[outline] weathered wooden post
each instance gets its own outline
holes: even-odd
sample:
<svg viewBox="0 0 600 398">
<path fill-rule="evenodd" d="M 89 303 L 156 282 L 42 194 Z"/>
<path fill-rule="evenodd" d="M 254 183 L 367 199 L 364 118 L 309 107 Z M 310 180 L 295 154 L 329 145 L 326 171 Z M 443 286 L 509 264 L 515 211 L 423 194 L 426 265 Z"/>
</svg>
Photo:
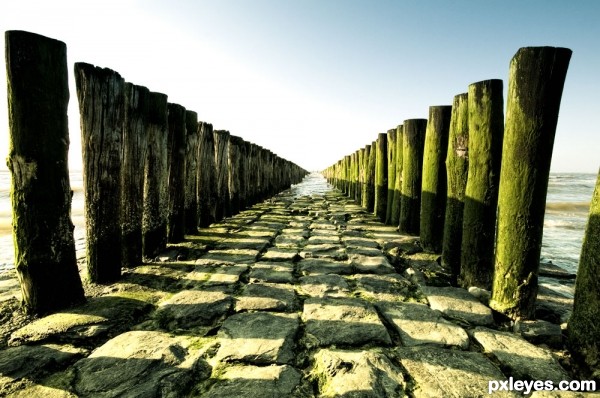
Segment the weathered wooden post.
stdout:
<svg viewBox="0 0 600 398">
<path fill-rule="evenodd" d="M 170 243 L 177 243 L 183 241 L 185 232 L 185 214 L 184 209 L 185 187 L 185 164 L 186 142 L 186 109 L 181 105 L 172 103 L 168 103 L 168 177 L 168 208 L 167 231 L 167 241 Z"/>
<path fill-rule="evenodd" d="M 515 319 L 525 319 L 533 317 L 535 300 L 537 295 L 537 279 L 542 238 L 548 180 L 555 133 L 563 87 L 572 51 L 565 48 L 543 47 L 528 47 L 519 49 L 510 64 L 506 125 L 504 139 L 498 203 L 498 223 L 494 279 L 490 307 Z"/>
<path fill-rule="evenodd" d="M 460 269 L 463 222 L 464 195 L 466 187 L 468 174 L 468 146 L 469 142 L 468 119 L 468 92 L 454 96 L 453 102 L 446 161 L 447 179 L 447 193 L 441 261 L 443 266 L 450 268 L 453 286 L 457 284 Z"/>
<path fill-rule="evenodd" d="M 219 221 L 231 215 L 229 194 L 228 177 L 229 179 L 228 160 L 229 141 L 230 135 L 228 131 L 220 130 L 214 130 L 215 150 L 216 182 L 216 193 L 217 197 L 216 208 L 216 221 Z"/>
<path fill-rule="evenodd" d="M 372 185 L 372 182 L 369 182 L 369 161 L 371 150 L 371 145 L 367 145 L 364 147 L 363 158 L 363 180 L 362 199 L 361 203 L 362 207 L 367 208 L 369 200 L 369 190 Z"/>
<path fill-rule="evenodd" d="M 385 222 L 387 209 L 387 135 L 384 133 L 380 133 L 376 142 L 376 148 L 375 159 L 376 163 L 375 168 L 375 184 L 374 207 L 374 214 L 379 218 L 381 222 Z"/>
<path fill-rule="evenodd" d="M 403 160 L 401 206 L 399 222 L 399 231 L 403 233 L 418 235 L 420 224 L 420 209 L 424 142 L 427 125 L 427 119 L 410 119 L 403 122 Z"/>
<path fill-rule="evenodd" d="M 468 93 L 469 157 L 468 172 L 463 213 L 463 226 L 461 250 L 460 284 L 464 287 L 475 286 L 489 290 L 491 286 L 494 269 L 494 250 L 498 193 L 504 129 L 503 96 L 503 80 L 494 79 L 471 84 Z"/>
<path fill-rule="evenodd" d="M 385 223 L 392 226 L 392 215 L 394 191 L 396 176 L 396 129 L 391 129 L 387 131 L 387 183 L 387 205 Z"/>
<path fill-rule="evenodd" d="M 366 173 L 367 196 L 366 209 L 370 212 L 374 212 L 375 204 L 375 184 L 376 162 L 376 157 L 377 149 L 376 140 L 371 143 L 367 163 L 367 175 Z"/>
<path fill-rule="evenodd" d="M 365 154 L 366 150 L 364 147 L 359 149 L 358 154 L 358 163 L 357 167 L 358 167 L 359 184 L 358 191 L 358 198 L 357 203 L 362 206 L 363 204 L 364 196 L 363 196 L 365 188 L 365 177 L 366 173 L 365 164 Z"/>
<path fill-rule="evenodd" d="M 251 198 L 251 188 L 255 181 L 250 178 L 252 170 L 251 171 L 252 143 L 243 140 L 243 144 L 241 156 L 242 164 L 241 163 L 240 194 L 240 205 L 241 209 L 245 209 L 251 205 L 250 196 Z"/>
<path fill-rule="evenodd" d="M 423 161 L 423 166 L 420 229 L 420 242 L 425 250 L 434 253 L 441 253 L 442 247 L 447 190 L 447 176 L 445 162 L 447 153 L 449 130 L 452 106 L 431 106 L 429 110 L 429 116 L 425 138 Z"/>
<path fill-rule="evenodd" d="M 600 329 L 597 324 L 600 317 L 600 256 L 600 218 L 600 172 L 599 172 L 594 192 L 592 197 L 589 215 L 577 273 L 573 311 L 568 323 L 568 342 L 570 350 L 575 356 L 581 357 L 588 366 L 600 363 Z"/>
<path fill-rule="evenodd" d="M 227 159 L 229 172 L 228 177 L 228 181 L 229 201 L 231 208 L 231 214 L 237 214 L 240 210 L 240 170 L 241 154 L 240 147 L 242 143 L 242 139 L 240 137 L 231 135 L 229 140 L 228 153 Z"/>
<path fill-rule="evenodd" d="M 24 31 L 7 31 L 5 35 L 10 147 L 7 163 L 12 175 L 11 196 L 13 215 L 13 235 L 16 269 L 22 292 L 23 302 L 28 312 L 40 314 L 60 309 L 84 300 L 84 293 L 78 272 L 73 234 L 73 225 L 70 218 L 71 196 L 68 168 L 68 152 L 69 142 L 67 116 L 69 96 L 66 51 L 66 45 L 60 41 Z"/>
<path fill-rule="evenodd" d="M 116 72 L 106 68 L 101 68 L 85 63 L 75 63 L 75 78 L 80 110 L 84 175 L 85 207 L 87 238 L 87 263 L 90 280 L 96 283 L 108 283 L 117 280 L 121 276 L 122 254 L 122 238 L 120 219 L 121 197 L 120 181 L 121 169 L 122 139 L 124 120 L 124 79 Z"/>
<path fill-rule="evenodd" d="M 143 207 L 144 171 L 147 154 L 148 140 L 146 127 L 148 116 L 148 109 L 149 91 L 146 87 L 138 86 L 126 82 L 124 91 L 125 99 L 125 124 L 123 130 L 123 149 L 121 183 L 121 212 L 122 234 L 122 267 L 133 267 L 142 263 L 142 227 Z"/>
<path fill-rule="evenodd" d="M 401 203 L 402 178 L 403 158 L 403 138 L 404 134 L 403 125 L 398 125 L 396 129 L 396 144 L 395 148 L 396 158 L 395 162 L 396 164 L 396 176 L 394 186 L 391 220 L 391 225 L 399 226 Z"/>
<path fill-rule="evenodd" d="M 144 171 L 144 181 L 142 229 L 143 258 L 153 259 L 166 247 L 167 237 L 166 227 L 167 223 L 168 195 L 168 165 L 167 161 L 168 123 L 167 95 L 155 92 L 150 92 L 149 97 L 147 129 L 147 136 L 148 148 Z"/>
<path fill-rule="evenodd" d="M 197 182 L 198 154 L 198 132 L 199 126 L 197 113 L 188 109 L 185 114 L 186 136 L 185 171 L 185 183 L 184 199 L 185 231 L 186 234 L 192 234 L 197 232 L 198 222 Z"/>
<path fill-rule="evenodd" d="M 356 150 L 353 155 L 354 155 L 353 165 L 354 187 L 354 195 L 352 199 L 356 202 L 360 203 L 361 188 L 360 177 L 360 150 Z"/>
<path fill-rule="evenodd" d="M 198 154 L 197 193 L 199 208 L 199 216 L 198 227 L 203 228 L 207 227 L 216 221 L 216 208 L 218 199 L 217 195 L 216 186 L 215 145 L 214 141 L 213 128 L 211 123 L 200 122 Z"/>
</svg>

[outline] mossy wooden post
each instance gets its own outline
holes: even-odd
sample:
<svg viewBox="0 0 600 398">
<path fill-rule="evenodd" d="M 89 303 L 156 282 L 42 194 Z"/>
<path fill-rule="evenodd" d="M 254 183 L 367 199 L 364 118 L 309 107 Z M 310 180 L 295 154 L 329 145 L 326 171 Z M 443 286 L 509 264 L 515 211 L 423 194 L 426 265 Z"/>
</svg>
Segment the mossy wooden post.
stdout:
<svg viewBox="0 0 600 398">
<path fill-rule="evenodd" d="M 420 242 L 426 252 L 441 253 L 442 247 L 447 190 L 447 176 L 445 162 L 447 153 L 449 130 L 452 106 L 430 106 L 429 111 L 429 117 L 426 131 L 423 157 L 420 226 Z"/>
<path fill-rule="evenodd" d="M 241 154 L 240 147 L 242 143 L 242 139 L 240 137 L 231 135 L 229 141 L 227 161 L 229 173 L 228 174 L 228 181 L 229 201 L 231 208 L 231 214 L 237 214 L 240 210 L 240 170 Z"/>
<path fill-rule="evenodd" d="M 353 170 L 354 182 L 354 195 L 352 199 L 356 202 L 360 203 L 361 188 L 360 177 L 360 149 L 354 152 Z"/>
<path fill-rule="evenodd" d="M 404 135 L 403 124 L 396 127 L 396 139 L 395 146 L 396 160 L 395 158 L 396 167 L 393 197 L 391 219 L 390 221 L 391 225 L 398 226 L 399 224 L 401 205 L 402 198 L 401 194 L 402 188 L 403 154 L 403 139 Z"/>
<path fill-rule="evenodd" d="M 374 205 L 374 214 L 378 217 L 381 222 L 385 222 L 387 209 L 387 188 L 388 190 L 387 181 L 387 135 L 384 133 L 379 133 L 376 143 L 375 163 L 375 182 Z"/>
<path fill-rule="evenodd" d="M 503 96 L 503 80 L 493 79 L 470 84 L 468 94 L 469 155 L 468 174 L 463 213 L 463 225 L 461 251 L 460 284 L 466 288 L 474 286 L 490 290 L 494 269 L 494 245 L 500 169 L 504 129 Z"/>
<path fill-rule="evenodd" d="M 460 271 L 461 249 L 463 222 L 464 195 L 466 187 L 468 174 L 468 145 L 469 141 L 468 118 L 468 92 L 454 96 L 453 101 L 446 161 L 447 181 L 447 193 L 441 261 L 442 265 L 450 269 L 451 273 L 452 284 L 456 285 Z"/>
<path fill-rule="evenodd" d="M 572 51 L 565 48 L 543 47 L 520 48 L 510 63 L 507 109 L 498 202 L 498 223 L 495 260 L 495 270 L 490 307 L 515 319 L 532 318 L 538 289 L 537 280 L 542 239 L 546 197 L 551 158 L 563 87 Z"/>
<path fill-rule="evenodd" d="M 123 149 L 121 183 L 121 212 L 122 234 L 122 267 L 133 267 L 141 264 L 143 247 L 142 234 L 144 173 L 148 144 L 147 129 L 149 90 L 145 87 L 139 86 L 129 83 L 125 83 L 125 124 L 123 130 Z"/>
<path fill-rule="evenodd" d="M 218 200 L 216 186 L 216 179 L 215 148 L 213 130 L 212 124 L 204 122 L 200 123 L 198 154 L 197 187 L 197 200 L 199 204 L 199 216 L 198 227 L 205 228 L 216 221 L 216 208 Z"/>
<path fill-rule="evenodd" d="M 184 229 L 186 234 L 192 234 L 197 232 L 198 222 L 197 182 L 198 154 L 198 132 L 199 126 L 197 113 L 188 109 L 185 114 L 186 134 L 185 173 L 184 209 L 185 219 Z"/>
<path fill-rule="evenodd" d="M 181 105 L 172 103 L 168 103 L 168 168 L 168 207 L 167 230 L 167 241 L 170 243 L 177 243 L 183 241 L 185 233 L 185 214 L 184 210 L 185 188 L 185 164 L 186 142 L 186 109 Z"/>
<path fill-rule="evenodd" d="M 123 125 L 124 125 L 124 80 L 117 72 L 83 63 L 75 63 L 75 77 L 81 120 L 82 148 L 84 175 L 85 209 L 87 238 L 87 263 L 90 280 L 96 283 L 110 283 L 120 278 L 122 261 L 120 212 L 121 206 L 121 192 L 120 185 Z"/>
<path fill-rule="evenodd" d="M 229 142 L 230 134 L 228 131 L 220 130 L 214 130 L 215 150 L 216 180 L 216 191 L 217 195 L 216 212 L 216 221 L 219 221 L 231 215 L 229 193 L 228 178 L 229 180 L 228 160 Z"/>
<path fill-rule="evenodd" d="M 392 215 L 394 191 L 396 176 L 396 129 L 387 130 L 387 206 L 385 219 L 385 223 L 392 226 Z"/>
<path fill-rule="evenodd" d="M 258 202 L 259 182 L 259 148 L 255 143 L 250 143 L 249 162 L 248 173 L 248 186 L 249 190 L 248 195 L 248 204 L 253 205 Z"/>
<path fill-rule="evenodd" d="M 568 323 L 568 344 L 571 352 L 577 357 L 582 358 L 584 363 L 598 367 L 600 363 L 600 328 L 597 323 L 600 318 L 600 238 L 600 181 L 600 172 L 599 172 L 594 192 L 592 197 L 588 221 L 581 253 L 576 282 L 573 311 Z"/>
<path fill-rule="evenodd" d="M 245 141 L 243 141 L 242 151 L 241 156 L 241 160 L 240 195 L 240 208 L 244 209 L 250 206 L 251 186 L 254 182 L 251 178 L 251 169 L 252 143 Z"/>
<path fill-rule="evenodd" d="M 366 209 L 370 212 L 374 212 L 375 198 L 375 183 L 376 161 L 376 155 L 377 149 L 376 140 L 371 143 L 367 161 L 366 180 L 367 196 Z"/>
<path fill-rule="evenodd" d="M 358 174 L 359 182 L 358 193 L 358 197 L 357 204 L 362 205 L 363 197 L 365 186 L 365 163 L 364 163 L 366 148 L 360 148 L 358 152 Z"/>
<path fill-rule="evenodd" d="M 425 136 L 427 125 L 427 119 L 410 119 L 403 122 L 404 129 L 403 148 L 402 194 L 401 207 L 399 222 L 399 231 L 406 234 L 419 235 L 420 219 L 420 207 L 421 197 L 422 175 L 423 155 Z"/>
<path fill-rule="evenodd" d="M 70 211 L 72 191 L 70 187 L 67 156 L 69 144 L 67 109 L 69 97 L 66 51 L 66 46 L 63 42 L 28 32 L 8 30 L 5 34 L 5 48 L 7 79 L 9 127 L 9 155 L 7 162 L 12 178 L 11 189 L 13 236 L 16 269 L 21 288 L 23 302 L 28 312 L 41 314 L 60 309 L 84 300 L 84 293 L 78 272 Z"/>
<path fill-rule="evenodd" d="M 167 95 L 156 92 L 150 92 L 148 102 L 147 138 L 148 148 L 144 171 L 144 182 L 142 228 L 143 259 L 153 259 L 166 247 L 167 237 L 166 233 L 168 202 L 168 167 L 167 158 L 168 122 Z"/>
</svg>

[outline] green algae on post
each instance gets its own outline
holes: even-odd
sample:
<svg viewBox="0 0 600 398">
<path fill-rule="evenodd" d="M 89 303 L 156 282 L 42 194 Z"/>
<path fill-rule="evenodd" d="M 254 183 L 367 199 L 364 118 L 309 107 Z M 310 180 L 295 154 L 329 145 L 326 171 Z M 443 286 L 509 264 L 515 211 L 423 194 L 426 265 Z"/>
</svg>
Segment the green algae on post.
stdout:
<svg viewBox="0 0 600 398">
<path fill-rule="evenodd" d="M 420 224 L 420 209 L 422 177 L 422 168 L 424 144 L 427 121 L 426 119 L 410 119 L 404 121 L 403 156 L 401 207 L 399 221 L 399 231 L 408 234 L 418 235 Z"/>
<path fill-rule="evenodd" d="M 456 284 L 460 270 L 460 263 L 463 221 L 464 195 L 467 182 L 468 170 L 468 146 L 469 142 L 468 119 L 468 94 L 464 93 L 455 96 L 453 101 L 446 161 L 447 179 L 447 195 L 442 248 L 442 265 L 450 268 L 453 285 Z"/>
<path fill-rule="evenodd" d="M 387 207 L 387 189 L 388 191 L 387 182 L 387 135 L 383 133 L 380 133 L 376 142 L 376 154 L 375 158 L 376 163 L 375 170 L 375 187 L 374 210 L 374 214 L 378 217 L 380 221 L 385 222 Z"/>
<path fill-rule="evenodd" d="M 198 208 L 196 190 L 197 192 L 198 144 L 198 131 L 199 127 L 198 122 L 198 116 L 196 112 L 190 110 L 186 110 L 185 120 L 186 126 L 186 141 L 185 164 L 184 199 L 184 208 L 185 220 L 184 229 L 186 234 L 195 233 L 197 229 L 198 221 Z"/>
<path fill-rule="evenodd" d="M 396 129 L 395 156 L 396 167 L 393 197 L 391 219 L 391 225 L 397 226 L 399 223 L 401 204 L 402 177 L 403 157 L 403 125 L 398 125 Z"/>
<path fill-rule="evenodd" d="M 446 183 L 447 177 L 445 163 L 447 152 L 449 128 L 452 106 L 431 106 L 429 110 L 429 116 L 425 138 L 423 161 L 423 167 L 420 230 L 420 242 L 425 250 L 434 253 L 441 253 L 442 246 L 447 189 Z"/>
<path fill-rule="evenodd" d="M 387 131 L 387 179 L 387 206 L 385 220 L 386 225 L 393 225 L 392 220 L 392 215 L 394 192 L 396 177 L 396 129 L 391 129 Z"/>
<path fill-rule="evenodd" d="M 184 185 L 185 173 L 186 129 L 186 109 L 178 104 L 168 103 L 168 141 L 167 145 L 168 157 L 168 204 L 167 233 L 167 241 L 170 243 L 177 243 L 183 241 L 185 233 L 185 223 L 184 200 L 185 189 Z"/>
<path fill-rule="evenodd" d="M 468 96 L 469 152 L 468 179 L 465 191 L 465 199 L 463 213 L 463 229 L 462 233 L 460 283 L 464 287 L 476 286 L 490 291 L 494 269 L 494 251 L 498 190 L 504 129 L 503 98 L 503 80 L 494 79 L 474 83 L 469 86 Z"/>
<path fill-rule="evenodd" d="M 519 49 L 510 64 L 506 119 L 498 200 L 498 215 L 494 278 L 490 307 L 514 319 L 528 319 L 533 318 L 538 287 L 537 281 L 543 230 L 546 197 L 551 159 L 562 93 L 571 54 L 571 50 L 565 48 L 543 47 L 529 47 Z"/>
<path fill-rule="evenodd" d="M 7 161 L 11 176 L 11 199 L 13 211 L 13 238 L 15 253 L 15 264 L 25 307 L 31 313 L 44 313 L 60 309 L 84 300 L 84 293 L 78 272 L 72 223 L 70 218 L 71 196 L 68 168 L 68 155 L 69 137 L 67 117 L 67 109 L 69 98 L 66 46 L 63 42 L 25 31 L 6 31 L 5 43 L 9 122 L 9 155 Z"/>
</svg>

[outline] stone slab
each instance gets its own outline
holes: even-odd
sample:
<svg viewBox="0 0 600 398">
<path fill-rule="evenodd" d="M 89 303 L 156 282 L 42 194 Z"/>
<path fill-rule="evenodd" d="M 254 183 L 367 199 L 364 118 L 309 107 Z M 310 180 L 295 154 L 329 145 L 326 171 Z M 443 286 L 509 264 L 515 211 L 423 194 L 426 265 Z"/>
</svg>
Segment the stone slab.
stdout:
<svg viewBox="0 0 600 398">
<path fill-rule="evenodd" d="M 288 283 L 292 283 L 293 279 L 294 264 L 287 262 L 257 262 L 251 266 L 249 277 L 250 282 L 257 282 Z"/>
<path fill-rule="evenodd" d="M 327 244 L 309 245 L 307 244 L 299 253 L 300 257 L 305 258 L 327 258 L 341 261 L 346 260 L 348 256 L 343 247 L 339 244 Z"/>
<path fill-rule="evenodd" d="M 305 330 L 307 337 L 307 345 L 323 347 L 333 345 L 355 346 L 368 345 L 391 345 L 391 339 L 385 327 L 381 322 L 373 306 L 367 302 L 359 299 L 349 298 L 310 298 L 305 300 L 302 317 L 305 323 Z"/>
<path fill-rule="evenodd" d="M 379 256 L 375 256 L 353 255 L 349 258 L 348 263 L 350 265 L 354 268 L 356 272 L 360 273 L 379 274 L 391 274 L 396 272 L 392 265 L 388 261 L 386 257 L 380 254 Z"/>
<path fill-rule="evenodd" d="M 467 349 L 469 346 L 469 338 L 465 330 L 458 326 L 444 319 L 439 312 L 433 310 L 424 304 L 418 303 L 401 303 L 378 303 L 376 305 L 380 312 L 389 324 L 393 326 L 400 337 L 401 342 L 405 346 L 433 345 L 442 346 L 452 346 Z"/>
<path fill-rule="evenodd" d="M 415 296 L 417 287 L 402 276 L 395 274 L 379 275 L 359 274 L 352 278 L 356 283 L 356 292 L 362 297 L 375 301 L 387 301 L 391 302 L 400 301 L 404 301 Z"/>
<path fill-rule="evenodd" d="M 353 273 L 353 268 L 345 262 L 326 259 L 312 258 L 307 258 L 300 261 L 298 265 L 299 272 L 303 275 L 313 275 L 334 274 L 349 275 Z"/>
<path fill-rule="evenodd" d="M 290 285 L 274 283 L 251 283 L 244 286 L 240 294 L 236 299 L 235 308 L 235 312 L 246 311 L 278 311 L 289 312 L 294 311 L 297 307 L 297 302 L 294 287 Z"/>
<path fill-rule="evenodd" d="M 313 275 L 301 277 L 299 280 L 299 293 L 312 297 L 346 297 L 350 295 L 351 291 L 346 279 L 340 275 L 334 274 L 330 274 L 326 275 Z"/>
<path fill-rule="evenodd" d="M 492 312 L 490 308 L 484 305 L 466 290 L 460 288 L 450 287 L 432 287 L 426 286 L 421 289 L 426 296 L 432 309 L 438 310 L 448 317 L 466 322 L 473 325 L 490 325 L 494 323 Z"/>
<path fill-rule="evenodd" d="M 223 319 L 234 303 L 231 296 L 221 292 L 212 291 L 190 290 L 184 290 L 165 301 L 160 304 L 158 309 L 154 315 L 161 327 L 168 330 L 189 329 L 201 326 L 211 326 Z"/>
<path fill-rule="evenodd" d="M 276 248 L 271 248 L 261 255 L 260 258 L 261 261 L 294 261 L 298 256 L 298 249 L 275 247 Z"/>
</svg>

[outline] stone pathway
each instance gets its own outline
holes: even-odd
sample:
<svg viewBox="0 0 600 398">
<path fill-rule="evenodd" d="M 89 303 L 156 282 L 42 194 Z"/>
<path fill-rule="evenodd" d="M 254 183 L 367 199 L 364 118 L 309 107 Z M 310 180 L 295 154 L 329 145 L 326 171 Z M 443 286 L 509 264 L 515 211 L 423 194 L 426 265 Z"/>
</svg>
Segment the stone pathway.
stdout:
<svg viewBox="0 0 600 398">
<path fill-rule="evenodd" d="M 488 381 L 509 379 L 568 380 L 569 375 L 557 360 L 562 341 L 560 327 L 548 322 L 546 329 L 522 323 L 515 334 L 495 321 L 490 309 L 464 290 L 447 286 L 447 272 L 436 262 L 437 256 L 421 252 L 417 238 L 398 234 L 394 228 L 384 225 L 340 193 L 330 189 L 320 175 L 311 175 L 300 185 L 250 209 L 187 238 L 185 243 L 173 246 L 153 262 L 126 271 L 122 281 L 109 286 L 82 306 L 38 319 L 11 334 L 8 346 L 0 351 L 0 395 L 20 397 L 380 397 L 472 397 L 488 395 Z M 514 392 L 498 391 L 494 396 L 521 396 Z M 551 352 L 546 343 L 558 339 L 558 348 Z M 535 330 L 551 331 L 546 338 Z"/>
</svg>

